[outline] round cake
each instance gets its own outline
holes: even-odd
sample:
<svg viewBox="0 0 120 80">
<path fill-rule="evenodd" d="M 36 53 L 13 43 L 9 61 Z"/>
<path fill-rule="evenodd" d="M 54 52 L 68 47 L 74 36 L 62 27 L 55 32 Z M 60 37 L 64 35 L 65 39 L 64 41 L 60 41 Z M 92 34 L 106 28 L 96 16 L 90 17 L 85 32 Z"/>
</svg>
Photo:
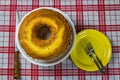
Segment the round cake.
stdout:
<svg viewBox="0 0 120 80">
<path fill-rule="evenodd" d="M 18 34 L 20 42 L 21 45 L 24 50 L 28 55 L 34 59 L 41 59 L 48 60 L 56 57 L 63 53 L 65 53 L 64 52 L 70 43 L 71 32 L 71 28 L 69 24 L 65 18 L 58 12 L 52 10 L 46 9 L 42 9 L 35 11 L 28 15 L 23 21 L 20 26 L 20 28 Z"/>
</svg>

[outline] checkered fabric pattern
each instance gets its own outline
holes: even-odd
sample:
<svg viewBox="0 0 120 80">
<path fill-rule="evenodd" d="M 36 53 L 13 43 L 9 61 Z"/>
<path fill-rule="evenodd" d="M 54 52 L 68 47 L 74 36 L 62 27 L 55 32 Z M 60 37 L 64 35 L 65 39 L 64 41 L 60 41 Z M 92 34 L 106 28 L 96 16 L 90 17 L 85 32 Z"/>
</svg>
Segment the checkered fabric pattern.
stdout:
<svg viewBox="0 0 120 80">
<path fill-rule="evenodd" d="M 113 50 L 113 53 L 112 58 L 108 65 L 106 67 L 106 73 L 103 75 L 97 71 L 98 72 L 87 72 L 77 68 L 72 62 L 69 57 L 68 59 L 57 65 L 49 67 L 43 67 L 32 64 L 25 59 L 20 55 L 20 59 L 21 69 L 20 67 L 21 80 L 120 80 L 120 0 L 0 0 L 0 80 L 14 80 L 13 76 L 14 72 L 14 67 L 13 69 L 15 46 L 15 28 L 16 22 L 15 24 L 16 14 L 16 10 L 18 10 L 20 14 L 20 18 L 21 18 L 28 12 L 36 8 L 41 7 L 54 7 L 59 9 L 63 11 L 70 16 L 75 25 L 76 31 L 78 32 L 84 29 L 90 28 L 92 29 L 96 29 L 102 32 L 108 37 L 111 42 Z"/>
</svg>

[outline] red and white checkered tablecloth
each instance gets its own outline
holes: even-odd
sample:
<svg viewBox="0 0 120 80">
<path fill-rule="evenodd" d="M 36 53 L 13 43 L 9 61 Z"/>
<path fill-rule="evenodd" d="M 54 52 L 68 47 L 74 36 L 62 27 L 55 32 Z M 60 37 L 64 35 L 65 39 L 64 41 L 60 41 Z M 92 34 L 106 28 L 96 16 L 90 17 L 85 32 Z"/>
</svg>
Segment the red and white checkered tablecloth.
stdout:
<svg viewBox="0 0 120 80">
<path fill-rule="evenodd" d="M 110 40 L 112 45 L 113 51 L 112 59 L 106 67 L 106 72 L 104 75 L 100 75 L 102 74 L 98 72 L 87 72 L 77 68 L 71 61 L 69 57 L 66 60 L 59 64 L 55 66 L 47 67 L 43 67 L 32 64 L 25 59 L 20 54 L 20 58 L 21 68 L 20 67 L 21 80 L 120 80 L 120 0 L 0 0 L 0 80 L 15 80 L 13 79 L 14 65 L 13 67 L 14 60 L 15 40 L 15 28 L 16 10 L 18 10 L 21 18 L 28 12 L 36 8 L 41 7 L 54 7 L 59 9 L 63 11 L 68 14 L 76 26 L 76 28 L 77 32 L 81 31 L 81 30 L 89 28 L 96 29 L 104 33 Z"/>
</svg>

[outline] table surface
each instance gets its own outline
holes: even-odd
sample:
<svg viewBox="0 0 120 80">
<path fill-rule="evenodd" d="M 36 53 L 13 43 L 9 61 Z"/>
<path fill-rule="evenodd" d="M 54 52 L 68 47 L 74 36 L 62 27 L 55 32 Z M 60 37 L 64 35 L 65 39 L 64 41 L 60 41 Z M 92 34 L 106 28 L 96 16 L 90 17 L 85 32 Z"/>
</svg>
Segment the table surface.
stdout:
<svg viewBox="0 0 120 80">
<path fill-rule="evenodd" d="M 70 17 L 74 23 L 76 28 L 77 33 L 78 32 L 87 28 L 96 29 L 102 32 L 108 37 L 111 42 L 113 50 L 113 53 L 112 58 L 108 65 L 106 67 L 106 73 L 103 75 L 97 71 L 98 72 L 87 72 L 77 68 L 71 61 L 69 57 L 66 60 L 59 64 L 54 66 L 48 67 L 43 67 L 32 64 L 25 59 L 20 55 L 20 59 L 21 69 L 20 67 L 21 80 L 120 80 L 120 0 L 0 0 L 0 80 L 15 80 L 13 79 L 14 65 L 13 67 L 14 60 L 15 40 L 15 28 L 16 22 L 15 24 L 16 18 L 16 10 L 18 10 L 20 14 L 20 18 L 21 18 L 28 12 L 36 8 L 41 7 L 54 7 L 59 9 L 63 11 L 70 16 Z"/>
</svg>

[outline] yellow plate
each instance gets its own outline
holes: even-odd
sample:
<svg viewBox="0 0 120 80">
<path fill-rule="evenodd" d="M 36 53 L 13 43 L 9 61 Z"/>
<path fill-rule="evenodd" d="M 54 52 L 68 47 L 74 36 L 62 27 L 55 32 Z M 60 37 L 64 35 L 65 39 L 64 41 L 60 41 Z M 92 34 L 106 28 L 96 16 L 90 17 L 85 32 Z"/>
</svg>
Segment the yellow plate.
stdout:
<svg viewBox="0 0 120 80">
<path fill-rule="evenodd" d="M 98 70 L 97 66 L 95 64 L 91 59 L 85 52 L 83 48 L 83 44 L 84 42 L 82 41 L 88 40 L 92 45 L 96 53 L 96 54 L 103 64 L 105 66 L 106 66 L 108 62 L 109 62 L 112 55 L 112 50 L 111 45 L 108 39 L 105 35 L 100 32 L 96 30 L 91 29 L 88 29 L 84 30 L 78 33 L 76 37 L 76 40 L 74 48 L 70 56 L 74 64 L 78 67 L 84 70 L 89 71 L 94 71 Z"/>
</svg>

